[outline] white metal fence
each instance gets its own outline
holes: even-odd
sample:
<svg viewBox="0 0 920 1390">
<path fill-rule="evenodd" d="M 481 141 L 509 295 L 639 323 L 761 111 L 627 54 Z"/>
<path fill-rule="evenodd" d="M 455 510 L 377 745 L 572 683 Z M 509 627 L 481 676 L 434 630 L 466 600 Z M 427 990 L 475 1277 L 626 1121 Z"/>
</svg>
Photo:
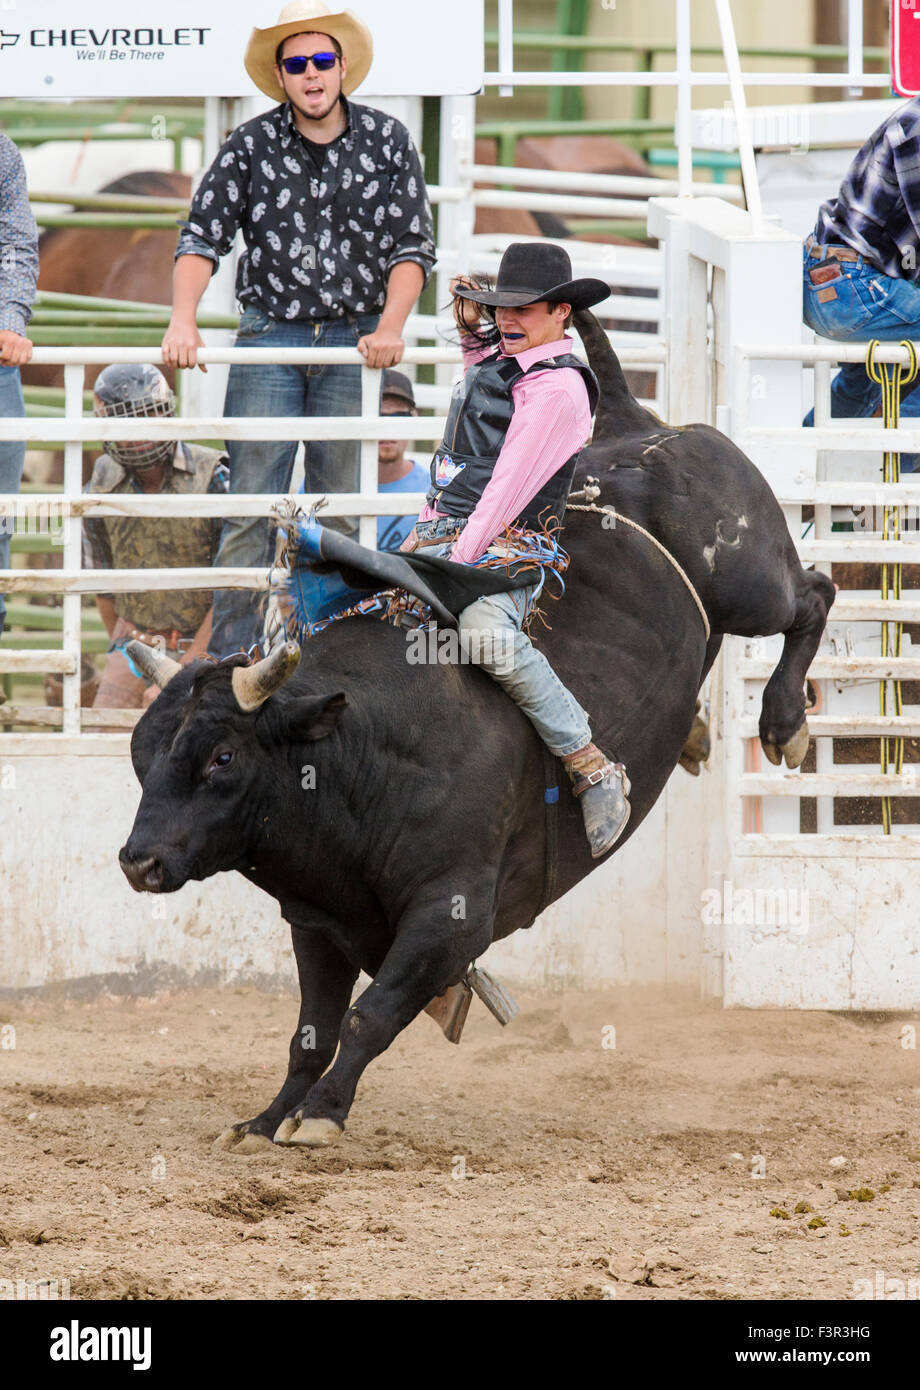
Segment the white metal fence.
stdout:
<svg viewBox="0 0 920 1390">
<path fill-rule="evenodd" d="M 123 516 L 267 516 L 283 499 L 276 494 L 189 495 L 161 494 L 85 494 L 82 490 L 83 441 L 184 439 L 267 440 L 354 439 L 360 441 L 360 480 L 358 493 L 329 494 L 323 515 L 358 517 L 360 543 L 376 548 L 376 517 L 418 511 L 424 503 L 424 493 L 384 496 L 377 491 L 377 440 L 393 436 L 393 420 L 379 414 L 380 372 L 367 367 L 357 349 L 268 349 L 204 348 L 199 355 L 204 364 L 344 363 L 361 366 L 362 410 L 361 416 L 248 418 L 225 417 L 110 419 L 83 416 L 84 365 L 106 362 L 160 361 L 160 354 L 148 348 L 47 348 L 35 350 L 36 363 L 65 363 L 66 416 L 60 419 L 0 420 L 0 439 L 59 442 L 65 447 L 63 492 L 0 497 L 0 514 L 16 516 L 29 529 L 52 528 L 61 546 L 63 569 L 0 569 L 0 593 L 63 594 L 63 642 L 61 650 L 0 648 L 0 672 L 53 672 L 63 675 L 62 736 L 78 735 L 81 728 L 79 657 L 81 645 L 81 594 L 100 592 L 138 592 L 153 589 L 227 588 L 266 590 L 272 577 L 264 569 L 232 568 L 113 570 L 83 570 L 81 562 L 81 518 Z M 456 348 L 408 348 L 402 365 L 446 364 L 456 371 L 462 356 Z M 432 446 L 443 436 L 444 415 L 414 417 L 410 428 L 414 439 Z M 665 360 L 662 346 L 636 346 L 623 351 L 624 364 L 659 368 Z M 0 733 L 0 750 L 17 742 L 49 735 Z M 309 492 L 293 498 L 306 509 L 318 498 Z M 45 723 L 52 711 L 40 710 L 36 722 Z"/>
<path fill-rule="evenodd" d="M 920 516 L 920 478 L 887 485 L 881 481 L 881 454 L 885 449 L 920 453 L 920 427 L 883 430 L 880 420 L 831 420 L 829 398 L 832 363 L 865 361 L 866 344 L 813 343 L 801 320 L 802 249 L 798 239 L 768 225 L 755 232 L 750 216 L 711 199 L 688 206 L 675 199 L 654 206 L 652 221 L 667 238 L 666 294 L 670 356 L 668 417 L 676 423 L 709 418 L 761 468 L 783 508 L 802 562 L 830 573 L 834 562 L 920 564 L 920 535 L 909 529 L 898 539 L 883 539 L 874 520 L 887 507 L 909 507 Z M 837 803 L 849 798 L 918 797 L 920 788 L 915 765 L 907 761 L 900 775 L 833 760 L 834 738 L 915 737 L 920 731 L 920 707 L 906 708 L 901 716 L 878 713 L 879 680 L 920 680 L 920 656 L 905 655 L 881 655 L 881 624 L 920 622 L 920 589 L 884 599 L 879 589 L 842 589 L 831 611 L 827 632 L 809 674 L 819 688 L 822 708 L 808 720 L 817 741 L 815 772 L 761 766 L 756 724 L 763 687 L 779 660 L 783 638 L 727 639 L 721 673 L 728 791 L 726 809 L 729 836 L 749 854 L 833 852 L 844 841 L 853 852 L 879 853 L 882 825 L 842 821 Z M 800 802 L 816 799 L 817 832 L 800 836 Z M 801 427 L 810 396 L 804 368 L 815 371 L 815 427 Z M 915 825 L 891 827 L 908 854 L 920 850 Z M 833 523 L 855 507 L 864 520 L 858 533 L 833 530 Z M 907 351 L 893 343 L 878 347 L 876 361 L 907 363 Z M 708 353 L 701 329 L 711 308 L 712 330 Z M 813 512 L 813 521 L 803 521 L 803 507 Z"/>
<path fill-rule="evenodd" d="M 704 950 L 728 1007 L 907 1008 L 915 1004 L 920 981 L 916 952 L 915 863 L 920 857 L 916 750 L 908 752 L 901 773 L 879 771 L 878 739 L 920 736 L 920 703 L 907 688 L 902 713 L 879 713 L 879 680 L 920 681 L 920 659 L 905 641 L 901 656 L 882 656 L 880 624 L 920 622 L 920 589 L 903 589 L 899 599 L 854 586 L 841 588 L 809 677 L 821 693 L 821 707 L 809 715 L 815 762 L 795 771 L 764 764 L 757 734 L 763 687 L 781 657 L 782 638 L 726 638 L 709 687 L 716 781 L 700 851 L 705 877 L 723 902 L 792 899 L 808 909 L 798 925 L 726 911 L 710 932 L 704 920 Z M 859 533 L 831 530 L 846 508 L 920 505 L 920 478 L 895 485 L 880 481 L 883 448 L 920 453 L 920 428 L 883 429 L 881 420 L 829 419 L 829 390 L 832 362 L 865 360 L 866 344 L 813 343 L 802 322 L 802 246 L 798 238 L 713 199 L 653 201 L 649 223 L 665 243 L 665 334 L 669 347 L 667 418 L 676 424 L 705 419 L 722 429 L 760 468 L 780 501 L 801 559 L 826 571 L 838 562 L 920 564 L 920 537 L 912 526 L 897 540 L 884 540 L 870 524 Z M 896 344 L 879 347 L 876 360 L 906 362 L 906 352 Z M 811 399 L 809 374 L 815 377 L 816 426 L 801 427 Z M 881 799 L 892 805 L 891 834 L 881 825 Z M 859 751 L 868 763 L 843 739 L 869 739 Z"/>
<path fill-rule="evenodd" d="M 800 451 L 804 445 L 814 456 L 814 470 L 792 476 L 786 468 L 775 490 L 787 514 L 802 561 L 830 574 L 835 562 L 897 565 L 920 564 L 920 542 L 915 523 L 897 539 L 884 539 L 881 522 L 886 509 L 911 509 L 914 519 L 920 514 L 920 479 L 886 484 L 880 480 L 880 452 L 886 450 L 920 453 L 920 425 L 884 430 L 879 420 L 830 421 L 830 368 L 835 361 L 865 362 L 865 344 L 784 346 L 736 344 L 731 416 L 734 439 L 747 451 Z M 744 797 L 791 797 L 787 810 L 771 815 L 775 826 L 781 816 L 787 833 L 796 833 L 800 798 L 815 798 L 817 837 L 806 837 L 813 849 L 844 836 L 874 841 L 868 848 L 875 854 L 882 826 L 847 820 L 839 804 L 843 798 L 916 797 L 920 794 L 916 763 L 905 761 L 901 772 L 873 770 L 835 754 L 835 738 L 912 738 L 920 734 L 920 708 L 915 703 L 901 714 L 879 713 L 879 681 L 920 680 L 920 658 L 911 654 L 909 636 L 903 638 L 904 655 L 882 655 L 881 624 L 920 622 L 920 590 L 903 589 L 899 598 L 883 598 L 881 590 L 842 588 L 832 609 L 824 641 L 809 673 L 821 692 L 821 710 L 809 717 L 809 727 L 816 740 L 816 771 L 795 773 L 749 772 L 740 777 Z M 815 428 L 806 431 L 793 427 L 748 425 L 747 408 L 756 369 L 766 362 L 791 362 L 813 367 L 815 379 Z M 778 656 L 777 643 L 747 643 L 736 676 L 755 692 L 770 674 Z M 895 343 L 878 347 L 876 361 L 908 365 L 907 351 Z M 905 836 L 915 841 L 906 852 L 920 853 L 916 824 L 893 824 L 890 831 L 904 847 Z M 754 738 L 757 730 L 749 693 L 739 725 L 742 736 Z M 855 527 L 854 516 L 860 519 L 856 530 L 834 532 L 835 522 Z M 802 521 L 803 503 L 814 511 L 811 526 Z"/>
</svg>

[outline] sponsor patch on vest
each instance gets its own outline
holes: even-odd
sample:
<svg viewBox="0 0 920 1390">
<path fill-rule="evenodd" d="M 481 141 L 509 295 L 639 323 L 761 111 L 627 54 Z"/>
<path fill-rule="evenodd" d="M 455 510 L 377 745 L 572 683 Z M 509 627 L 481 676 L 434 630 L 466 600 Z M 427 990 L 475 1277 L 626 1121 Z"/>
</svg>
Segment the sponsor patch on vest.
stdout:
<svg viewBox="0 0 920 1390">
<path fill-rule="evenodd" d="M 450 484 L 453 480 L 466 466 L 465 462 L 454 461 L 450 454 L 437 455 L 435 470 L 435 476 L 436 486 L 443 488 Z"/>
</svg>

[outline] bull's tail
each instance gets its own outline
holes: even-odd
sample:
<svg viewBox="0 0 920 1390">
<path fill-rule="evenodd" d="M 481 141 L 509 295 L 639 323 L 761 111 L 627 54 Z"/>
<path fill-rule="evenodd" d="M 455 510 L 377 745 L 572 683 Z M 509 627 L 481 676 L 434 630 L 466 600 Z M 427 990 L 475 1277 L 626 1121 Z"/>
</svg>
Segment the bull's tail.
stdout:
<svg viewBox="0 0 920 1390">
<path fill-rule="evenodd" d="M 593 438 L 595 444 L 608 437 L 613 438 L 632 433 L 635 427 L 659 426 L 660 421 L 637 402 L 630 391 L 620 362 L 597 318 L 588 309 L 574 312 L 573 321 L 585 348 L 589 364 L 598 380 L 600 391 Z"/>
</svg>

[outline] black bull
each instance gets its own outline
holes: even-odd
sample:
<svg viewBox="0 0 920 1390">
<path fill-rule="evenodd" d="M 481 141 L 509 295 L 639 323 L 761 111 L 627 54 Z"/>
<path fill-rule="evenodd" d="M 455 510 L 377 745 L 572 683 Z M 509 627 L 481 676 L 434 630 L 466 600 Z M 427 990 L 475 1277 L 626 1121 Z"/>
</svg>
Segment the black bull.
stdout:
<svg viewBox="0 0 920 1390">
<path fill-rule="evenodd" d="M 544 903 L 547 853 L 544 757 L 532 726 L 494 681 L 470 664 L 409 664 L 406 632 L 376 621 L 354 619 L 334 624 L 304 646 L 301 661 L 244 668 L 245 657 L 176 672 L 134 730 L 131 755 L 143 792 L 134 827 L 119 859 L 137 890 L 164 892 L 233 868 L 277 899 L 291 929 L 303 1000 L 284 1085 L 262 1114 L 225 1132 L 224 1145 L 249 1150 L 272 1141 L 319 1145 L 339 1136 L 364 1069 L 432 1000 L 458 981 L 492 942 L 531 924 Z M 684 567 L 704 604 L 713 632 L 708 642 L 693 598 L 669 561 L 643 536 L 591 513 L 567 512 L 565 542 L 573 558 L 564 599 L 547 607 L 552 627 L 537 639 L 590 717 L 596 743 L 626 764 L 632 785 L 630 836 L 660 796 L 691 730 L 698 691 L 726 632 L 749 636 L 785 633 L 783 656 L 764 693 L 760 735 L 770 761 L 801 762 L 807 747 L 803 685 L 835 593 L 828 578 L 802 569 L 777 502 L 759 472 L 725 437 L 707 426 L 669 427 L 637 405 L 592 315 L 578 315 L 578 325 L 601 385 L 601 411 L 574 485 L 599 476 L 601 498 L 656 535 Z M 560 768 L 557 825 L 558 865 L 550 897 L 559 898 L 593 869 L 580 814 Z M 362 968 L 373 981 L 353 1004 L 350 996 Z M 245 683 L 269 680 L 241 701 Z"/>
</svg>

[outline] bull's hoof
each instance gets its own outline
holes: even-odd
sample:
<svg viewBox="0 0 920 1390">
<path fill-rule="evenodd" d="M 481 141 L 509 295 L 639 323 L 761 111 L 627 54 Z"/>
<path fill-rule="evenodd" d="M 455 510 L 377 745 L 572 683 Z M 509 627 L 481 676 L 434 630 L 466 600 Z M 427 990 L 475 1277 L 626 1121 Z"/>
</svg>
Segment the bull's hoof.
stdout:
<svg viewBox="0 0 920 1390">
<path fill-rule="evenodd" d="M 780 765 L 782 761 L 782 750 L 774 743 L 761 740 L 761 744 L 765 755 L 770 763 L 776 766 Z"/>
<path fill-rule="evenodd" d="M 781 752 L 789 769 L 798 768 L 804 760 L 808 750 L 810 738 L 807 722 L 805 722 L 789 741 L 781 746 Z"/>
<path fill-rule="evenodd" d="M 690 732 L 679 759 L 680 766 L 694 776 L 699 776 L 701 765 L 709 759 L 711 752 L 711 741 L 708 723 L 697 712 Z M 697 701 L 697 711 L 701 703 Z"/>
<path fill-rule="evenodd" d="M 338 1142 L 344 1131 L 335 1121 L 323 1118 L 309 1117 L 300 1121 L 289 1116 L 282 1121 L 275 1134 L 273 1142 L 283 1145 L 293 1145 L 309 1147 L 326 1147 Z"/>
<path fill-rule="evenodd" d="M 232 1126 L 220 1134 L 211 1147 L 216 1151 L 232 1152 L 239 1155 L 247 1155 L 269 1150 L 273 1147 L 272 1140 L 264 1135 L 250 1132 L 243 1126 Z"/>
</svg>

